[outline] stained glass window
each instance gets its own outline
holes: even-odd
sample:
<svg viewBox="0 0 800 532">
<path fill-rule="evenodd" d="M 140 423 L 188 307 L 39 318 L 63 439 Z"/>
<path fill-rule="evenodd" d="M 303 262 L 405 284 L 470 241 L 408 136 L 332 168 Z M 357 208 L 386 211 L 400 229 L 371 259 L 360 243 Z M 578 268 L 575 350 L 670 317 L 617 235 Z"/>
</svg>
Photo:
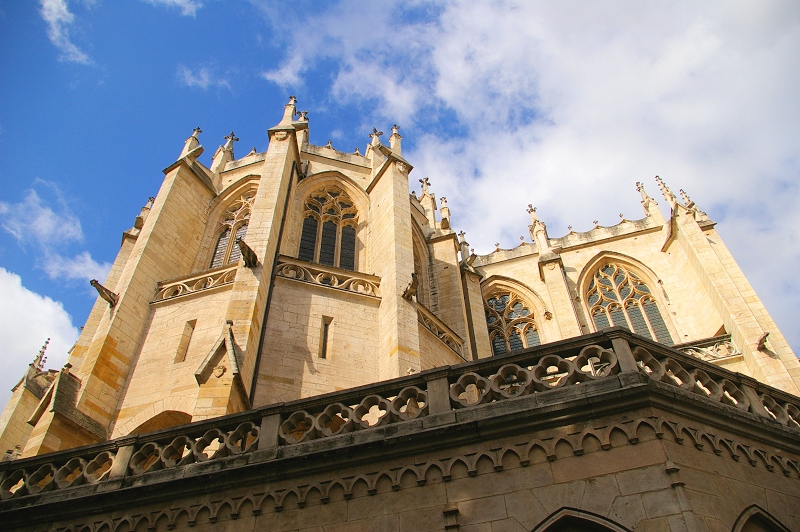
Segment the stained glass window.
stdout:
<svg viewBox="0 0 800 532">
<path fill-rule="evenodd" d="M 613 325 L 624 327 L 640 335 L 668 345 L 673 345 L 673 341 L 650 289 L 643 280 L 624 266 L 614 263 L 608 263 L 598 270 L 591 282 L 586 297 L 595 326 L 597 330 Z"/>
<path fill-rule="evenodd" d="M 518 294 L 510 291 L 501 290 L 493 292 L 486 300 L 484 308 L 488 325 L 493 355 L 497 355 L 538 345 L 541 343 L 539 334 L 533 314 L 528 305 Z"/>
<path fill-rule="evenodd" d="M 221 222 L 217 239 L 210 264 L 210 268 L 215 268 L 227 264 L 238 262 L 241 257 L 241 251 L 237 243 L 246 236 L 252 203 L 256 192 L 251 190 L 239 197 L 226 208 Z"/>
<path fill-rule="evenodd" d="M 354 271 L 356 262 L 357 212 L 352 202 L 344 191 L 335 186 L 327 186 L 310 194 L 306 201 L 298 258 L 307 261 Z"/>
</svg>

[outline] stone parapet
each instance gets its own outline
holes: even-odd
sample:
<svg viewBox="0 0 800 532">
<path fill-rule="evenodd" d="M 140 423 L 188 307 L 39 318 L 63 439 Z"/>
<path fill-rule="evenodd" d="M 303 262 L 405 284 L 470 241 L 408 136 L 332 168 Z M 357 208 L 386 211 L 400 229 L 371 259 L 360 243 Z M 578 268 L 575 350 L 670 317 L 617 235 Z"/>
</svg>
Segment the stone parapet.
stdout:
<svg viewBox="0 0 800 532">
<path fill-rule="evenodd" d="M 325 456 L 337 455 L 336 468 L 366 456 L 393 463 L 410 454 L 555 427 L 577 427 L 577 434 L 495 449 L 491 458 L 499 472 L 509 451 L 523 466 L 530 464 L 534 453 L 542 450 L 550 462 L 560 458 L 559 445 L 568 445 L 575 457 L 582 455 L 589 436 L 599 441 L 603 451 L 612 448 L 615 429 L 625 434 L 629 444 L 636 444 L 638 430 L 646 424 L 660 439 L 669 438 L 679 444 L 690 441 L 698 450 L 711 445 L 714 452 L 796 480 L 800 477 L 800 398 L 620 329 L 612 327 L 601 332 L 478 361 L 438 368 L 387 381 L 93 445 L 0 464 L 0 511 L 9 527 L 26 527 L 71 516 L 74 508 L 89 503 L 84 513 L 129 506 L 138 492 L 151 503 L 163 499 L 166 505 L 178 492 L 186 494 L 208 484 L 257 483 L 262 474 L 289 482 L 293 476 L 313 471 L 325 477 Z M 310 486 L 262 492 L 259 506 L 267 500 L 279 512 L 289 492 L 304 502 Z M 656 415 L 626 422 L 623 411 L 665 411 L 696 421 L 693 427 Z M 350 494 L 359 479 L 336 480 L 332 477 L 319 485 L 323 501 L 336 482 Z M 595 419 L 612 415 L 624 420 L 602 429 L 579 429 Z M 398 490 L 406 468 L 394 465 L 386 473 Z M 437 466 L 446 482 L 454 462 L 444 462 Z M 468 471 L 477 471 L 479 456 L 464 458 Z M 757 445 L 719 435 L 715 432 L 744 435 Z M 367 478 L 370 495 L 383 474 Z M 429 463 L 424 467 L 413 472 L 423 485 Z"/>
</svg>

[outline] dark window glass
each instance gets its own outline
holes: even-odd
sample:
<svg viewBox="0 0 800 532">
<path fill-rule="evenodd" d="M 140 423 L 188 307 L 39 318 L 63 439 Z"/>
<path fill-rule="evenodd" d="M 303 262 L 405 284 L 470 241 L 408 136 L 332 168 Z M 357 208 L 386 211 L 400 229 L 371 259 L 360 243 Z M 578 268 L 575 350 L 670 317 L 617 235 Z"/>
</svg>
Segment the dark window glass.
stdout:
<svg viewBox="0 0 800 532">
<path fill-rule="evenodd" d="M 598 331 L 604 328 L 610 327 L 610 323 L 606 314 L 601 308 L 593 316 L 593 320 Z"/>
<path fill-rule="evenodd" d="M 635 333 L 650 339 L 652 338 L 645 319 L 638 305 L 634 303 L 627 306 L 627 310 L 633 326 Z"/>
<path fill-rule="evenodd" d="M 629 327 L 625 318 L 624 313 L 620 307 L 615 307 L 609 311 L 614 326 L 619 326 L 628 329 Z"/>
<path fill-rule="evenodd" d="M 235 237 L 234 244 L 231 250 L 230 257 L 228 261 L 228 264 L 238 262 L 241 256 L 241 250 L 236 242 L 241 239 L 245 238 L 247 231 L 247 224 L 242 224 L 236 231 Z"/>
<path fill-rule="evenodd" d="M 509 342 L 511 351 L 523 349 L 523 342 L 518 330 L 515 329 L 510 333 L 509 338 Z"/>
<path fill-rule="evenodd" d="M 673 345 L 673 340 L 672 340 L 666 325 L 657 307 L 656 303 L 652 300 L 648 300 L 643 303 L 644 311 L 653 328 L 657 341 L 666 345 Z"/>
<path fill-rule="evenodd" d="M 336 238 L 337 227 L 335 223 L 331 221 L 327 221 L 323 223 L 319 260 L 321 264 L 332 266 L 334 265 Z"/>
<path fill-rule="evenodd" d="M 215 268 L 223 265 L 224 260 L 230 237 L 230 228 L 226 228 L 220 236 L 217 242 L 210 266 L 210 268 Z"/>
<path fill-rule="evenodd" d="M 526 335 L 527 347 L 531 347 L 541 345 L 538 330 L 534 329 L 533 327 L 529 327 L 527 331 L 526 330 Z"/>
<path fill-rule="evenodd" d="M 348 270 L 354 270 L 355 262 L 356 231 L 354 227 L 348 225 L 342 228 L 340 258 L 340 268 Z"/>
<path fill-rule="evenodd" d="M 506 347 L 505 340 L 502 336 L 498 334 L 492 338 L 492 350 L 494 355 L 498 355 L 506 353 Z"/>
<path fill-rule="evenodd" d="M 305 261 L 311 262 L 314 260 L 314 256 L 317 233 L 318 222 L 313 216 L 309 216 L 304 220 L 301 238 L 300 247 L 298 258 Z"/>
</svg>

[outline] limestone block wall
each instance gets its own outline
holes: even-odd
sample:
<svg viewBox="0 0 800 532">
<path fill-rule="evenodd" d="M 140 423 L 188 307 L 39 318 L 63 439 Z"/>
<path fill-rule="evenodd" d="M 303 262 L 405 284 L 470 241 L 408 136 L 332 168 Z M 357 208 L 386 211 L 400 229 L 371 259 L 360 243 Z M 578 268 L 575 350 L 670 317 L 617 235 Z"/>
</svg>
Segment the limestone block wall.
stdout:
<svg viewBox="0 0 800 532">
<path fill-rule="evenodd" d="M 466 361 L 446 345 L 435 335 L 428 329 L 421 324 L 418 324 L 419 328 L 420 346 L 420 362 L 421 370 L 430 369 L 448 365 L 453 365 L 462 363 Z"/>
<path fill-rule="evenodd" d="M 378 381 L 378 333 L 377 314 L 381 299 L 278 277 L 275 281 L 266 329 L 253 407 L 321 394 Z M 326 358 L 320 358 L 323 318 L 330 318 L 328 344 Z"/>
<path fill-rule="evenodd" d="M 14 390 L 0 417 L 0 454 L 8 450 L 13 450 L 18 444 L 22 449 L 33 427 L 27 423 L 39 402 L 38 398 L 29 390 L 25 386 L 24 381 Z"/>
<path fill-rule="evenodd" d="M 193 416 L 198 389 L 195 373 L 223 332 L 225 310 L 232 295 L 230 284 L 205 294 L 192 294 L 157 303 L 153 306 L 151 317 L 138 358 L 120 406 L 111 437 L 124 436 L 148 419 L 141 419 L 146 415 L 158 415 L 160 408 L 181 411 Z M 183 346 L 181 342 L 189 322 L 193 323 L 191 335 L 187 345 Z M 218 411 L 217 415 L 228 413 L 223 405 Z M 150 405 L 159 405 L 158 409 L 149 409 Z"/>
</svg>

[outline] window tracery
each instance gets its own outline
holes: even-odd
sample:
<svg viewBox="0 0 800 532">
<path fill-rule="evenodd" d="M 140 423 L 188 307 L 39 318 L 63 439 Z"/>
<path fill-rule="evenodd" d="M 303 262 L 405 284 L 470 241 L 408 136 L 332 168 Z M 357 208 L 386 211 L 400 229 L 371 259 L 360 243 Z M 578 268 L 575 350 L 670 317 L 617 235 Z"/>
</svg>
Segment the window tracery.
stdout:
<svg viewBox="0 0 800 532">
<path fill-rule="evenodd" d="M 587 292 L 587 301 L 593 321 L 597 330 L 612 326 L 620 326 L 646 337 L 667 345 L 674 345 L 669 331 L 650 289 L 642 279 L 627 268 L 615 263 L 608 263 L 595 273 Z"/>
<path fill-rule="evenodd" d="M 357 212 L 353 202 L 343 190 L 335 186 L 326 186 L 310 195 L 306 200 L 303 220 L 298 259 L 354 271 L 356 262 L 356 240 L 358 219 Z"/>
<path fill-rule="evenodd" d="M 226 208 L 223 214 L 218 231 L 218 236 L 209 267 L 214 268 L 239 261 L 241 255 L 241 250 L 237 244 L 238 240 L 242 239 L 246 236 L 253 200 L 256 192 L 252 190 L 245 193 Z"/>
<path fill-rule="evenodd" d="M 523 299 L 517 294 L 511 291 L 502 291 L 494 293 L 484 301 L 484 306 L 493 356 L 542 344 L 533 314 Z"/>
</svg>

